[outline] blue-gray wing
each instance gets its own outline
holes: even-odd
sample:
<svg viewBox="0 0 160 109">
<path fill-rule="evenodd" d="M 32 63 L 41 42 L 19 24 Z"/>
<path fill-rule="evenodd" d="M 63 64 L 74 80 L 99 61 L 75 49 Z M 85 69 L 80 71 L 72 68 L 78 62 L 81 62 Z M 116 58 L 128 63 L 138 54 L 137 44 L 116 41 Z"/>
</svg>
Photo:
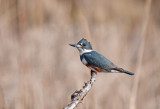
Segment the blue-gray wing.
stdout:
<svg viewBox="0 0 160 109">
<path fill-rule="evenodd" d="M 112 70 L 110 69 L 117 67 L 117 66 L 113 64 L 110 60 L 107 59 L 103 56 L 95 51 L 91 51 L 93 52 L 84 53 L 82 56 L 85 58 L 88 63 L 89 64 L 100 68 L 109 72 Z"/>
</svg>

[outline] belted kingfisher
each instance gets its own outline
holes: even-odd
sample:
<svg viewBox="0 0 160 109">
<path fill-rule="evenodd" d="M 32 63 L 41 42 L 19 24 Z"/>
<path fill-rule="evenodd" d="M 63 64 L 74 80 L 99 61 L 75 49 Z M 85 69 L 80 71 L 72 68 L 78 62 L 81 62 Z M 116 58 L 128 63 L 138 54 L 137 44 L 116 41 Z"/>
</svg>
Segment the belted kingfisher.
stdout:
<svg viewBox="0 0 160 109">
<path fill-rule="evenodd" d="M 89 42 L 85 39 L 84 38 L 82 39 L 76 44 L 69 44 L 70 46 L 75 47 L 77 48 L 80 54 L 80 59 L 84 65 L 86 65 L 89 69 L 90 67 L 91 71 L 98 72 L 114 72 L 125 73 L 130 75 L 134 75 L 134 73 L 128 71 L 118 67 L 115 65 L 109 60 L 102 55 L 97 52 L 92 50 L 92 46 L 91 46 L 90 42 Z"/>
</svg>

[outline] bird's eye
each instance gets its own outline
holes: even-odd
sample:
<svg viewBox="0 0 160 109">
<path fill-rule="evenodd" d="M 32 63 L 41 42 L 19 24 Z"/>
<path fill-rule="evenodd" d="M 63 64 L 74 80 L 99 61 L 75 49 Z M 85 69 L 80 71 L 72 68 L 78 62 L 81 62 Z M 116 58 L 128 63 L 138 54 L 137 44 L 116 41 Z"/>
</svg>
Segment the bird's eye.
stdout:
<svg viewBox="0 0 160 109">
<path fill-rule="evenodd" d="M 84 43 L 82 43 L 82 46 L 86 46 L 86 44 Z"/>
</svg>

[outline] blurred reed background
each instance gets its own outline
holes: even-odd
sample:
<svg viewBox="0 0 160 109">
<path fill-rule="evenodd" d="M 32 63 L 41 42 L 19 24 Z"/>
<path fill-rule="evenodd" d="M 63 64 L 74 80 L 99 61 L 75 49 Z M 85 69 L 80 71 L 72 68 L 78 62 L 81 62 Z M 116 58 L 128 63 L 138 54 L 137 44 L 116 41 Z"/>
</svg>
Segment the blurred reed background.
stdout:
<svg viewBox="0 0 160 109">
<path fill-rule="evenodd" d="M 80 89 L 90 77 L 90 70 L 85 67 L 80 61 L 78 51 L 67 44 L 72 43 L 77 43 L 80 39 L 84 37 L 91 41 L 94 49 L 102 54 L 119 66 L 135 73 L 135 76 L 131 76 L 123 74 L 114 73 L 110 74 L 106 73 L 101 73 L 97 75 L 97 79 L 93 87 L 81 104 L 78 105 L 77 109 L 160 109 L 160 25 L 160 0 L 86 0 L 0 0 L 0 109 L 61 109 L 69 103 L 71 94 L 76 90 Z"/>
</svg>

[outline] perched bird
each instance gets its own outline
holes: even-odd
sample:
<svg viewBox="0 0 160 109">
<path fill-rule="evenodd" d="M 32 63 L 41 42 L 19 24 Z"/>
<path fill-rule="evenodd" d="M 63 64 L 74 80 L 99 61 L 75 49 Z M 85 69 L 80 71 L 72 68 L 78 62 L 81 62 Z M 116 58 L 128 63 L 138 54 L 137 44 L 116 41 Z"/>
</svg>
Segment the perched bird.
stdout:
<svg viewBox="0 0 160 109">
<path fill-rule="evenodd" d="M 114 72 L 125 73 L 130 75 L 134 75 L 134 73 L 128 71 L 118 67 L 115 65 L 109 60 L 102 55 L 97 52 L 92 50 L 92 48 L 91 43 L 87 41 L 87 40 L 83 38 L 84 39 L 82 39 L 76 44 L 69 44 L 70 46 L 75 47 L 77 48 L 80 54 L 80 59 L 84 65 L 86 65 L 89 69 L 90 67 L 91 71 L 98 72 Z"/>
</svg>

